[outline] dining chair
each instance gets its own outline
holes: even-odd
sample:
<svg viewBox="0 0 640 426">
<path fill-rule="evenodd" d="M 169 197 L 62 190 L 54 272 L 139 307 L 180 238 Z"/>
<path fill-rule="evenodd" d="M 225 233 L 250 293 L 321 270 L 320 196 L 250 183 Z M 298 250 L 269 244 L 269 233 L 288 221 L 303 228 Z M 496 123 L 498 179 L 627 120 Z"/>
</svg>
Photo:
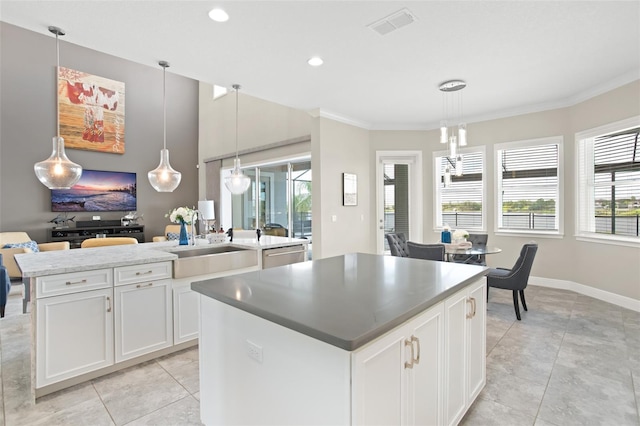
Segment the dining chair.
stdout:
<svg viewBox="0 0 640 426">
<path fill-rule="evenodd" d="M 518 298 L 518 293 L 524 309 L 527 312 L 527 306 L 525 301 L 524 290 L 527 286 L 530 273 L 538 247 L 537 243 L 531 242 L 523 245 L 520 255 L 515 264 L 511 269 L 501 268 L 492 268 L 487 275 L 487 298 L 489 297 L 489 287 L 511 290 L 513 291 L 513 302 L 517 320 L 521 320 Z"/>
<path fill-rule="evenodd" d="M 455 262 L 461 263 L 481 265 L 486 266 L 486 259 L 484 254 L 482 255 L 453 255 L 451 260 Z M 486 248 L 488 240 L 488 234 L 472 234 L 470 233 L 467 241 L 471 242 L 473 248 L 482 247 Z"/>
<path fill-rule="evenodd" d="M 392 256 L 403 257 L 408 257 L 408 253 L 406 245 L 407 244 L 406 237 L 404 233 L 389 233 L 385 234 Z"/>
<path fill-rule="evenodd" d="M 430 260 L 441 261 L 445 261 L 445 244 L 423 244 L 407 241 L 407 248 L 410 259 L 411 258 Z"/>
<path fill-rule="evenodd" d="M 138 244 L 138 239 L 131 237 L 112 237 L 108 238 L 93 238 L 85 239 L 81 244 L 81 248 L 88 248 L 97 247 L 118 245 L 131 244 Z"/>
</svg>

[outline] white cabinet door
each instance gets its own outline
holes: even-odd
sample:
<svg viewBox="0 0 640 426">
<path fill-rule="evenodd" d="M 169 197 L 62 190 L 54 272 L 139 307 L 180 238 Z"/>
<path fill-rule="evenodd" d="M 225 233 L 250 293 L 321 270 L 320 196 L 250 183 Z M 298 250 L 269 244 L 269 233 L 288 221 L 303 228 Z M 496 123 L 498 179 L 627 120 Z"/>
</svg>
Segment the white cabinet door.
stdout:
<svg viewBox="0 0 640 426">
<path fill-rule="evenodd" d="M 445 424 L 449 425 L 458 423 L 465 411 L 465 391 L 467 360 L 466 329 L 466 316 L 468 309 L 468 299 L 466 290 L 449 297 L 445 303 L 445 359 L 447 360 L 445 372 L 444 397 L 444 404 Z"/>
<path fill-rule="evenodd" d="M 72 377 L 112 365 L 114 361 L 113 342 L 113 290 L 109 288 L 40 299 L 36 299 L 36 389 Z"/>
<path fill-rule="evenodd" d="M 444 311 L 442 304 L 438 304 L 411 322 L 411 339 L 415 346 L 415 362 L 408 377 L 409 383 L 409 396 L 408 424 L 415 425 L 442 425 L 442 382 L 443 370 L 443 333 Z"/>
<path fill-rule="evenodd" d="M 171 289 L 171 280 L 162 280 L 115 287 L 115 360 L 119 362 L 173 345 L 173 331 Z"/>
<path fill-rule="evenodd" d="M 411 361 L 405 354 L 405 342 L 408 341 L 406 332 L 408 328 L 404 327 L 391 333 L 361 350 L 354 352 L 352 360 L 353 372 L 352 384 L 353 420 L 353 425 L 397 425 L 406 424 L 407 390 L 405 361 Z"/>
<path fill-rule="evenodd" d="M 485 385 L 486 311 L 486 278 L 482 279 L 450 297 L 445 302 L 445 328 L 444 332 L 446 365 L 445 372 L 444 395 L 444 406 L 445 424 L 450 425 L 458 424 L 472 403 Z"/>
<path fill-rule="evenodd" d="M 472 403 L 484 387 L 486 382 L 486 287 L 483 280 L 469 287 L 469 295 L 472 301 L 472 316 L 468 320 L 468 379 L 467 388 L 468 406 Z"/>
<path fill-rule="evenodd" d="M 443 356 L 442 352 L 443 328 L 443 304 L 438 304 L 401 327 L 361 350 L 354 353 L 353 404 L 353 424 L 360 425 L 432 425 L 441 424 L 442 413 L 441 402 Z"/>
<path fill-rule="evenodd" d="M 199 293 L 191 290 L 190 285 L 186 285 L 178 287 L 174 286 L 173 291 L 174 344 L 178 344 L 198 338 L 199 334 L 199 318 L 200 312 Z"/>
</svg>

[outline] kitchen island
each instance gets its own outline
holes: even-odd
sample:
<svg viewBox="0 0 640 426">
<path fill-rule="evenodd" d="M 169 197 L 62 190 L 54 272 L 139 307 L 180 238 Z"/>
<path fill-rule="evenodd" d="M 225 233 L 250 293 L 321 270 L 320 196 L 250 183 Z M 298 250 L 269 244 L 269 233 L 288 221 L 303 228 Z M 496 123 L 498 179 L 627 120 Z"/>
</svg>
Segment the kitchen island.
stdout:
<svg viewBox="0 0 640 426">
<path fill-rule="evenodd" d="M 25 286 L 24 302 L 31 314 L 32 357 L 32 395 L 38 397 L 111 372 L 198 344 L 199 330 L 199 295 L 188 288 L 192 281 L 223 276 L 260 269 L 263 252 L 284 247 L 306 247 L 307 240 L 269 236 L 259 239 L 240 239 L 232 243 L 202 244 L 191 246 L 179 246 L 177 241 L 113 246 L 22 254 L 16 255 L 16 261 L 21 269 Z M 176 275 L 173 265 L 186 259 L 190 262 L 196 259 L 200 269 L 182 271 L 182 275 Z M 233 261 L 235 253 L 242 254 L 242 262 Z M 215 264 L 215 268 L 208 268 L 209 264 Z"/>
<path fill-rule="evenodd" d="M 201 420 L 206 424 L 457 424 L 485 384 L 486 267 L 356 253 L 192 283 L 191 288 L 201 294 L 200 377 Z"/>
</svg>

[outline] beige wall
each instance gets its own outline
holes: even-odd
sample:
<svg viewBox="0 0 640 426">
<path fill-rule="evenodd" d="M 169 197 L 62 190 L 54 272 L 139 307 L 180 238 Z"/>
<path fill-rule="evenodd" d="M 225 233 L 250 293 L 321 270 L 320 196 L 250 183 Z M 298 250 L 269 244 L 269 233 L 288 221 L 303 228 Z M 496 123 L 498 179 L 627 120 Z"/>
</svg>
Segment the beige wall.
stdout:
<svg viewBox="0 0 640 426">
<path fill-rule="evenodd" d="M 487 215 L 487 230 L 491 244 L 501 247 L 504 252 L 488 257 L 489 266 L 512 266 L 523 244 L 534 238 L 540 246 L 532 272 L 533 276 L 580 284 L 640 301 L 640 252 L 639 248 L 576 241 L 575 234 L 575 133 L 605 124 L 640 115 L 640 80 L 570 107 L 468 124 L 469 146 L 485 146 L 488 184 L 485 207 Z M 252 147 L 309 134 L 311 139 L 314 198 L 313 224 L 314 230 L 314 254 L 316 258 L 332 256 L 354 251 L 376 252 L 375 202 L 375 152 L 382 150 L 417 150 L 423 152 L 423 200 L 424 222 L 423 241 L 437 241 L 438 235 L 433 226 L 433 198 L 432 152 L 441 150 L 438 131 L 369 131 L 265 102 L 255 102 L 253 116 L 259 116 L 258 109 L 264 108 L 264 116 L 277 117 L 268 128 L 251 127 L 256 132 L 246 143 Z M 562 135 L 564 156 L 563 166 L 564 184 L 563 202 L 564 236 L 558 237 L 495 235 L 495 166 L 493 144 Z M 342 207 L 342 172 L 352 172 L 358 175 L 358 207 Z M 201 140 L 199 145 L 207 144 L 207 155 L 213 156 L 233 149 L 225 145 L 216 146 L 212 140 Z M 289 120 L 295 116 L 302 125 L 292 127 Z M 270 110 L 288 113 L 279 116 Z M 213 125 L 216 120 L 212 119 L 205 126 Z M 212 133 L 225 133 L 221 128 Z M 337 222 L 332 221 L 332 215 L 337 215 Z M 241 149 L 245 147 L 241 139 Z"/>
</svg>

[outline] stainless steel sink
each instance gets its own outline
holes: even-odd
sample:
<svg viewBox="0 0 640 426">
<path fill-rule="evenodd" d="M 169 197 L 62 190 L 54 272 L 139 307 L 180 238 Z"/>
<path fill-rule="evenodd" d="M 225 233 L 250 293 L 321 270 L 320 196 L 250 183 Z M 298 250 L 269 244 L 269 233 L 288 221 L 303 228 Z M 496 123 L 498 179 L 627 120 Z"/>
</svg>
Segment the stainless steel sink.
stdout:
<svg viewBox="0 0 640 426">
<path fill-rule="evenodd" d="M 234 270 L 258 265 L 258 251 L 254 249 L 248 249 L 230 246 L 214 247 L 196 248 L 184 250 L 171 251 L 179 257 L 173 261 L 173 278 L 182 278 L 201 275 Z"/>
</svg>

